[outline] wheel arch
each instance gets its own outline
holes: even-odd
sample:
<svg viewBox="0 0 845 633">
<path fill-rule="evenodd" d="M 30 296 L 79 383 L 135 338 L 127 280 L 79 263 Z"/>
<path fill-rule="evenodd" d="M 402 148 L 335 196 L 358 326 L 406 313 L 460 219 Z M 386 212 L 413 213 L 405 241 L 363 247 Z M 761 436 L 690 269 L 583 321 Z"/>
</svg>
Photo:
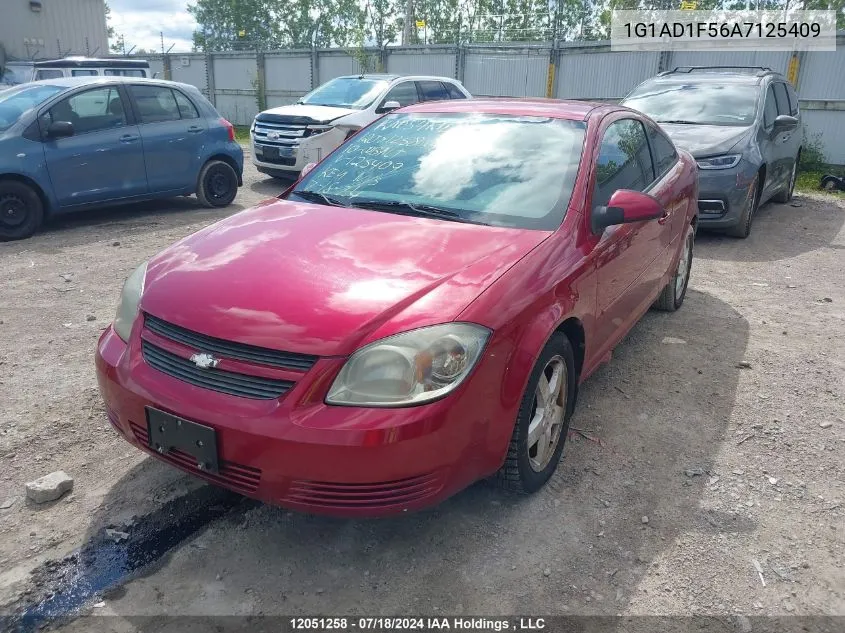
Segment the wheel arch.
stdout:
<svg viewBox="0 0 845 633">
<path fill-rule="evenodd" d="M 9 173 L 5 174 L 0 174 L 0 183 L 7 181 L 15 181 L 28 186 L 35 191 L 42 203 L 45 216 L 47 216 L 52 210 L 52 204 L 44 189 L 33 179 L 23 175 L 14 173 Z"/>
</svg>

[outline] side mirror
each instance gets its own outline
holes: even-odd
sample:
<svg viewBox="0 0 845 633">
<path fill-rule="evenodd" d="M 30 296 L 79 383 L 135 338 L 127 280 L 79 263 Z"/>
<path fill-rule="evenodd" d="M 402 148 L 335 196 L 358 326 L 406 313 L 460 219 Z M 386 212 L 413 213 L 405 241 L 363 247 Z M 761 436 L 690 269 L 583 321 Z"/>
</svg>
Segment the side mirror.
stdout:
<svg viewBox="0 0 845 633">
<path fill-rule="evenodd" d="M 70 137 L 74 135 L 74 128 L 73 123 L 66 121 L 57 121 L 50 124 L 47 129 L 47 137 L 51 139 Z"/>
<path fill-rule="evenodd" d="M 377 110 L 377 113 L 386 113 L 400 108 L 401 104 L 396 101 L 387 101 L 380 106 Z"/>
<path fill-rule="evenodd" d="M 642 192 L 620 189 L 611 196 L 607 206 L 596 207 L 592 210 L 591 223 L 594 234 L 601 234 L 606 227 L 620 224 L 640 222 L 660 218 L 664 215 L 663 208 L 655 198 Z"/>
<path fill-rule="evenodd" d="M 316 167 L 317 163 L 315 162 L 310 162 L 305 165 L 301 171 L 300 175 L 300 179 L 306 175 Z"/>
<path fill-rule="evenodd" d="M 779 133 L 791 131 L 797 128 L 799 123 L 797 118 L 789 115 L 780 115 L 775 118 L 773 126 L 773 133 Z"/>
</svg>

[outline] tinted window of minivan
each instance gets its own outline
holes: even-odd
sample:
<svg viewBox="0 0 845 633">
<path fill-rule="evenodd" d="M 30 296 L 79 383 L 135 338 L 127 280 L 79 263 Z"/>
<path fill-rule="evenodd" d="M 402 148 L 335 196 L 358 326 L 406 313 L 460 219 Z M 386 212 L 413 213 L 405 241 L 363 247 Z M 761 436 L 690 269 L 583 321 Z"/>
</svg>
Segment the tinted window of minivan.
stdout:
<svg viewBox="0 0 845 633">
<path fill-rule="evenodd" d="M 790 115 L 790 107 L 785 84 L 781 82 L 777 82 L 773 84 L 774 92 L 777 106 L 778 114 L 785 115 Z"/>
</svg>

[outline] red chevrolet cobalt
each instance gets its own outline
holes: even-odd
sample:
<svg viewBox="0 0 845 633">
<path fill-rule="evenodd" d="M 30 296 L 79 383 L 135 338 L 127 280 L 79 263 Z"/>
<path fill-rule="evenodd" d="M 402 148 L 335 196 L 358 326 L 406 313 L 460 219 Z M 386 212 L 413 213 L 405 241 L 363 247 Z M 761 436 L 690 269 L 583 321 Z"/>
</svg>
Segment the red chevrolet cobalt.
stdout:
<svg viewBox="0 0 845 633">
<path fill-rule="evenodd" d="M 171 464 L 221 486 L 267 502 L 311 512 L 345 515 L 382 515 L 430 506 L 483 478 L 493 477 L 506 488 L 527 492 L 539 490 L 558 466 L 578 388 L 650 306 L 673 312 L 681 306 L 687 288 L 697 216 L 696 164 L 642 114 L 616 106 L 578 102 L 496 100 L 426 103 L 389 114 L 350 138 L 281 196 L 216 223 L 180 241 L 141 265 L 126 281 L 114 323 L 100 338 L 96 361 L 99 383 L 111 423 L 129 442 Z"/>
</svg>

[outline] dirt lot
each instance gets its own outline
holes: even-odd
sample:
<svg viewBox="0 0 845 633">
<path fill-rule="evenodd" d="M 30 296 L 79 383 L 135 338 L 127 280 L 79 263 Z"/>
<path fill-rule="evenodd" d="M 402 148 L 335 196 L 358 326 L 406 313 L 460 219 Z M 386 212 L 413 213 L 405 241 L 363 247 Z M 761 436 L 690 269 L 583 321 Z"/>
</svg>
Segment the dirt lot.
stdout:
<svg viewBox="0 0 845 633">
<path fill-rule="evenodd" d="M 549 487 L 534 497 L 520 499 L 479 484 L 434 510 L 384 521 L 345 521 L 305 516 L 223 495 L 134 450 L 109 429 L 96 388 L 92 357 L 98 335 L 113 317 L 122 280 L 139 263 L 178 238 L 281 190 L 250 169 L 237 205 L 219 213 L 199 209 L 192 199 L 91 213 L 57 222 L 30 240 L 0 247 L 0 507 L 0 555 L 0 614 L 36 609 L 60 588 L 65 598 L 44 611 L 118 614 L 113 627 L 128 631 L 147 626 L 123 618 L 138 614 L 514 614 L 845 614 L 845 201 L 802 194 L 792 205 L 769 205 L 761 209 L 751 237 L 743 241 L 701 233 L 687 303 L 676 315 L 649 313 L 583 389 L 564 460 Z M 24 500 L 24 482 L 61 468 L 76 478 L 73 494 L 51 504 L 34 506 Z M 115 544 L 103 536 L 106 526 L 127 532 L 128 540 Z"/>
</svg>

